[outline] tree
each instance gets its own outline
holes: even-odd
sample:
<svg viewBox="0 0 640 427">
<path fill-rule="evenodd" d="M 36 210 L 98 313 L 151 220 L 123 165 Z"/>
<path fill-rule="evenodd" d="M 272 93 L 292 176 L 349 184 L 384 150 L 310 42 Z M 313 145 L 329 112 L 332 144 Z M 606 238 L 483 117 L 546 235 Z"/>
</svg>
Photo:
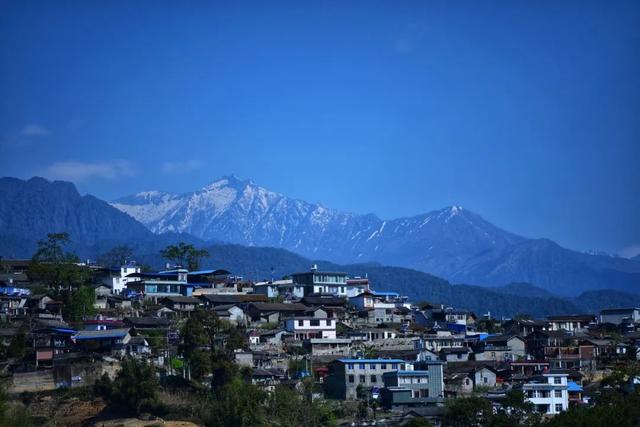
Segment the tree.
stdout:
<svg viewBox="0 0 640 427">
<path fill-rule="evenodd" d="M 403 427 L 431 427 L 432 425 L 427 419 L 420 417 L 414 417 L 408 422 L 403 425 Z"/>
<path fill-rule="evenodd" d="M 302 382 L 303 391 L 298 392 L 286 386 L 282 385 L 277 386 L 274 391 L 269 397 L 268 408 L 269 419 L 276 425 L 281 426 L 295 426 L 300 425 L 311 427 L 329 426 L 335 424 L 335 418 L 330 407 L 318 400 L 311 399 L 313 383 L 312 379 L 307 379 Z"/>
<path fill-rule="evenodd" d="M 10 358 L 21 359 L 25 357 L 27 349 L 27 337 L 24 331 L 20 330 L 12 339 L 7 350 L 7 357 Z"/>
<path fill-rule="evenodd" d="M 161 256 L 165 259 L 185 268 L 187 268 L 192 271 L 199 269 L 199 264 L 201 259 L 209 256 L 209 252 L 205 249 L 197 249 L 191 244 L 181 242 L 177 245 L 170 245 L 160 252 Z"/>
<path fill-rule="evenodd" d="M 38 248 L 33 257 L 27 271 L 28 276 L 35 282 L 40 282 L 48 287 L 58 291 L 64 288 L 69 289 L 88 283 L 90 279 L 90 272 L 88 268 L 77 265 L 79 261 L 78 257 L 72 253 L 65 252 L 64 247 L 70 243 L 70 238 L 68 233 L 49 233 L 46 240 L 40 240 L 38 243 Z"/>
<path fill-rule="evenodd" d="M 499 322 L 493 319 L 481 318 L 477 323 L 477 330 L 489 333 L 489 334 L 493 334 L 502 332 L 502 328 Z"/>
<path fill-rule="evenodd" d="M 107 252 L 98 257 L 98 261 L 103 265 L 109 267 L 121 266 L 125 264 L 133 259 L 133 250 L 127 245 L 121 245 L 113 248 Z"/>
<path fill-rule="evenodd" d="M 488 420 L 492 413 L 491 403 L 487 400 L 477 395 L 468 397 L 453 399 L 446 402 L 446 407 L 445 414 L 443 418 L 443 425 L 449 427 L 483 427 L 488 425 Z"/>
<path fill-rule="evenodd" d="M 220 390 L 209 402 L 209 409 L 207 419 L 205 423 L 206 427 L 258 427 L 268 425 L 264 404 L 268 396 L 265 392 L 250 384 L 246 384 L 237 375 L 230 382 L 223 386 Z"/>
<path fill-rule="evenodd" d="M 505 398 L 502 402 L 502 411 L 491 415 L 488 421 L 488 425 L 492 427 L 507 427 L 516 426 L 531 427 L 538 426 L 541 421 L 541 414 L 535 411 L 535 405 L 525 399 L 524 393 L 520 390 L 512 390 L 507 393 Z"/>
<path fill-rule="evenodd" d="M 73 261 L 77 262 L 77 257 L 73 256 L 73 260 L 68 259 L 70 258 L 69 254 L 64 252 L 64 246 L 68 245 L 71 242 L 69 233 L 65 232 L 61 232 L 59 233 L 51 233 L 47 234 L 47 239 L 38 241 L 38 248 L 32 259 L 38 262 L 60 263 Z"/>
<path fill-rule="evenodd" d="M 238 367 L 234 362 L 233 353 L 236 348 L 243 348 L 246 340 L 241 330 L 227 322 L 219 319 L 215 313 L 209 310 L 196 310 L 182 328 L 182 342 L 179 349 L 191 365 L 191 371 L 195 379 L 200 379 L 209 373 L 213 374 L 211 384 L 214 394 L 218 392 L 235 377 L 238 372 Z M 219 340 L 223 335 L 227 338 L 226 345 L 221 345 L 224 340 Z M 209 361 L 205 363 L 204 354 L 208 353 Z"/>
<path fill-rule="evenodd" d="M 121 365 L 121 369 L 118 373 L 115 379 L 111 384 L 103 378 L 102 382 L 100 385 L 105 391 L 107 401 L 115 406 L 138 414 L 143 410 L 153 406 L 157 401 L 157 394 L 159 386 L 156 379 L 153 366 L 143 361 L 139 361 L 132 358 L 126 358 Z"/>
<path fill-rule="evenodd" d="M 95 300 L 95 293 L 94 289 L 88 286 L 82 286 L 74 292 L 70 294 L 69 303 L 67 306 L 67 316 L 73 320 L 81 320 L 97 312 L 94 306 Z"/>
<path fill-rule="evenodd" d="M 28 411 L 21 403 L 9 402 L 5 387 L 5 379 L 0 379 L 0 426 L 23 427 L 31 427 L 35 425 Z"/>
</svg>

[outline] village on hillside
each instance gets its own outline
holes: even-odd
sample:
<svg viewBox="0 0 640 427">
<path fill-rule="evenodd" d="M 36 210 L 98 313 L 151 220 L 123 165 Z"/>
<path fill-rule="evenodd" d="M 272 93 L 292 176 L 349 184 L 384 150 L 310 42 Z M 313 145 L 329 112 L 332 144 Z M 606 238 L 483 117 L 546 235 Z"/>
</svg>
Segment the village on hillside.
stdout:
<svg viewBox="0 0 640 427">
<path fill-rule="evenodd" d="M 237 413 L 243 405 L 277 417 L 307 417 L 307 425 L 480 425 L 478 413 L 524 425 L 524 421 L 551 422 L 578 408 L 593 408 L 606 390 L 617 389 L 624 397 L 640 383 L 638 374 L 619 375 L 636 367 L 640 356 L 640 307 L 612 307 L 596 313 L 551 316 L 541 320 L 522 315 L 509 319 L 493 319 L 491 315 L 449 306 L 446 301 L 413 301 L 391 290 L 393 283 L 371 283 L 367 277 L 348 277 L 346 273 L 323 270 L 320 264 L 279 279 L 251 282 L 224 269 L 198 269 L 198 258 L 207 255 L 188 245 L 172 245 L 162 252 L 167 261 L 166 270 L 152 271 L 127 258 L 117 266 L 78 262 L 63 252 L 64 235 L 49 235 L 32 259 L 0 259 L 0 368 L 5 377 L 4 391 L 8 400 L 21 400 L 36 424 L 56 415 L 59 425 L 83 425 L 122 413 L 152 421 L 161 416 L 209 425 L 257 425 L 258 421 Z M 210 389 L 220 401 L 231 399 L 232 404 L 216 409 L 227 421 L 203 417 L 190 408 L 190 395 L 199 396 Z M 70 395 L 75 400 L 65 419 L 47 401 L 63 405 Z M 301 399 L 302 407 L 277 406 L 293 396 Z M 290 424 L 279 422 L 273 425 L 299 425 L 301 418 Z M 239 389 L 231 396 L 230 383 Z"/>
</svg>

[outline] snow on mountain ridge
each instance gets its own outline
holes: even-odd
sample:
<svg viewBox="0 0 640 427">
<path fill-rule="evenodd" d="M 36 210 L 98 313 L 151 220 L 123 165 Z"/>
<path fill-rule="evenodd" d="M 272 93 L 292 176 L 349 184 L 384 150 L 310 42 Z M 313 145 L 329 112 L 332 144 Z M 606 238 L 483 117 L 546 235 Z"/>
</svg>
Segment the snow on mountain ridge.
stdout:
<svg viewBox="0 0 640 427">
<path fill-rule="evenodd" d="M 234 176 L 225 176 L 203 187 L 199 191 L 178 195 L 166 193 L 161 198 L 130 197 L 117 200 L 112 205 L 137 219 L 158 234 L 168 231 L 189 233 L 206 240 L 211 239 L 249 245 L 275 246 L 295 250 L 304 255 L 325 257 L 337 261 L 362 261 L 388 257 L 395 262 L 401 253 L 409 252 L 403 256 L 403 263 L 419 264 L 427 254 L 442 251 L 462 250 L 470 254 L 477 253 L 516 241 L 516 237 L 500 230 L 460 206 L 453 206 L 425 214 L 389 220 L 383 220 L 372 214 L 363 215 L 333 210 L 324 206 L 290 198 Z M 155 195 L 159 193 L 146 192 Z"/>
</svg>

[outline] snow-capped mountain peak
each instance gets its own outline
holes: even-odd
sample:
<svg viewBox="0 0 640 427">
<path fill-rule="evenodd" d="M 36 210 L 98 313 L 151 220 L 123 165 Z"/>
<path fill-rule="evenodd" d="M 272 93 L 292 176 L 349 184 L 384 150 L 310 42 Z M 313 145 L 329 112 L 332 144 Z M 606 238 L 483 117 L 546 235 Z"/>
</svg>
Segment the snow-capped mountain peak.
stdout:
<svg viewBox="0 0 640 427">
<path fill-rule="evenodd" d="M 291 249 L 308 256 L 321 257 L 338 261 L 351 261 L 378 260 L 382 257 L 390 257 L 394 263 L 397 256 L 405 257 L 403 263 L 414 257 L 416 265 L 423 262 L 426 254 L 442 251 L 454 244 L 457 249 L 467 246 L 469 251 L 481 251 L 516 241 L 517 237 L 495 228 L 478 216 L 456 205 L 418 216 L 385 221 L 372 214 L 362 215 L 336 211 L 317 203 L 313 204 L 287 197 L 231 175 L 221 177 L 195 192 L 178 195 L 154 191 L 142 193 L 114 201 L 113 206 L 129 214 L 157 233 L 168 232 L 186 232 L 206 240 L 210 239 L 249 245 L 273 246 Z"/>
</svg>

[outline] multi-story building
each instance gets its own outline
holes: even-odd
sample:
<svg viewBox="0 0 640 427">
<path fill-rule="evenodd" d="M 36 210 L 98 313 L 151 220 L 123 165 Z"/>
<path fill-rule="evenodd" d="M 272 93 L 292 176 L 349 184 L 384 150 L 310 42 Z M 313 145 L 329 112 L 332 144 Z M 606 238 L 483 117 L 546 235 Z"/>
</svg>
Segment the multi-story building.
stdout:
<svg viewBox="0 0 640 427">
<path fill-rule="evenodd" d="M 504 335 L 497 335 L 488 337 L 477 344 L 474 348 L 474 358 L 478 361 L 486 361 L 490 360 L 497 361 L 517 360 L 525 357 L 526 353 L 525 348 L 525 340 L 517 335 L 510 336 Z"/>
<path fill-rule="evenodd" d="M 176 296 L 192 296 L 193 284 L 188 283 L 188 271 L 185 269 L 175 269 L 177 270 L 164 271 L 156 273 L 137 273 L 129 276 L 140 277 L 139 281 L 128 282 L 126 286 L 128 290 L 136 293 L 146 299 L 151 299 L 157 302 L 160 298 Z"/>
<path fill-rule="evenodd" d="M 595 316 L 591 315 L 561 315 L 557 316 L 549 316 L 547 320 L 551 331 L 567 331 L 571 333 L 574 333 L 586 330 L 589 324 L 595 322 Z"/>
<path fill-rule="evenodd" d="M 295 296 L 301 297 L 311 294 L 329 294 L 338 295 L 344 297 L 348 296 L 347 285 L 347 274 L 343 272 L 328 272 L 319 271 L 315 265 L 307 272 L 295 273 L 291 275 L 292 280 L 294 287 L 301 288 L 304 294 Z"/>
<path fill-rule="evenodd" d="M 112 275 L 112 284 L 111 288 L 113 294 L 119 294 L 123 292 L 127 286 L 128 283 L 133 282 L 139 281 L 142 279 L 140 277 L 136 277 L 136 273 L 141 273 L 141 268 L 134 262 L 130 262 L 125 265 L 121 266 L 118 272 L 120 274 Z"/>
<path fill-rule="evenodd" d="M 618 325 L 625 323 L 633 324 L 636 323 L 640 323 L 640 308 L 636 307 L 631 308 L 613 308 L 609 309 L 601 310 L 599 318 L 599 323 L 609 323 L 613 324 Z"/>
<path fill-rule="evenodd" d="M 400 359 L 339 359 L 332 362 L 328 365 L 329 372 L 326 381 L 326 390 L 329 397 L 340 399 L 357 399 L 358 387 L 364 390 L 368 390 L 372 388 L 380 388 L 384 385 L 382 376 L 388 372 L 413 370 L 413 364 Z"/>
<path fill-rule="evenodd" d="M 386 407 L 401 406 L 411 406 L 442 403 L 444 399 L 443 362 L 435 361 L 420 362 L 420 370 L 404 370 L 388 372 L 383 374 L 383 379 L 384 387 L 381 391 L 381 398 L 382 404 Z"/>
<path fill-rule="evenodd" d="M 465 334 L 453 334 L 448 331 L 439 331 L 438 333 L 425 335 L 416 341 L 416 350 L 420 350 L 424 349 L 433 351 L 437 353 L 443 348 L 462 347 L 465 345 Z"/>
<path fill-rule="evenodd" d="M 285 320 L 285 327 L 287 331 L 293 333 L 296 340 L 304 340 L 313 338 L 334 339 L 336 338 L 336 320 L 332 318 L 295 317 Z"/>
<path fill-rule="evenodd" d="M 549 415 L 554 415 L 567 410 L 569 404 L 567 378 L 567 374 L 551 370 L 538 377 L 534 377 L 531 381 L 521 385 L 526 399 L 535 405 L 536 411 Z"/>
</svg>

